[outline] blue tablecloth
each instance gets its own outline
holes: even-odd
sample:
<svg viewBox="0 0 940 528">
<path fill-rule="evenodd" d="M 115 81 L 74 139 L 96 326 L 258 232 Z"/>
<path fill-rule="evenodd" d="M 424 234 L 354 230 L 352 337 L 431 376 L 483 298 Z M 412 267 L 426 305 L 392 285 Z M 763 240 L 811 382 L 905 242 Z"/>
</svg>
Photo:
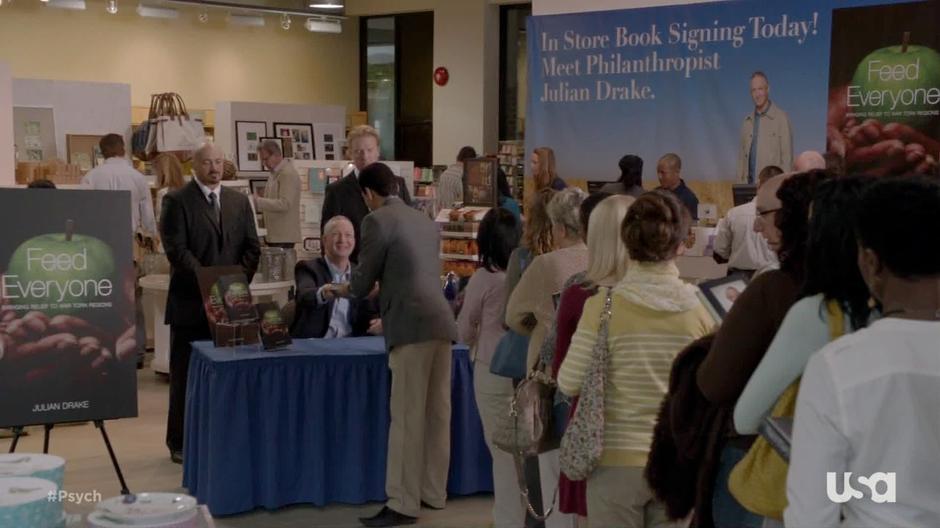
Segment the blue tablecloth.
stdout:
<svg viewBox="0 0 940 528">
<path fill-rule="evenodd" d="M 289 349 L 270 352 L 248 347 L 217 349 L 209 342 L 195 342 L 189 373 L 186 409 L 183 485 L 215 515 L 228 515 L 261 507 L 272 509 L 295 503 L 310 503 L 320 506 L 335 502 L 357 504 L 386 499 L 384 490 L 389 416 L 390 373 L 382 338 L 368 337 L 333 340 L 295 340 Z M 448 484 L 449 494 L 462 495 L 492 491 L 491 459 L 483 440 L 482 429 L 473 393 L 472 367 L 466 347 L 457 345 L 453 352 L 451 463 Z"/>
</svg>

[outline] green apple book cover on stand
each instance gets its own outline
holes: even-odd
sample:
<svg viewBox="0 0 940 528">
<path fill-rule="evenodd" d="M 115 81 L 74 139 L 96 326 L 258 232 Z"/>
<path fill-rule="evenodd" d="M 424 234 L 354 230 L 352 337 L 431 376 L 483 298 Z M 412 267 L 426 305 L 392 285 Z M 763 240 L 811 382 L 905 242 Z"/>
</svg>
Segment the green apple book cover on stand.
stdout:
<svg viewBox="0 0 940 528">
<path fill-rule="evenodd" d="M 276 302 L 264 302 L 256 304 L 256 309 L 260 319 L 261 340 L 265 349 L 269 350 L 283 348 L 291 344 L 291 340 L 287 323 L 283 319 L 282 314 Z"/>
<path fill-rule="evenodd" d="M 937 25 L 940 20 L 940 1 L 932 1 L 834 10 L 831 47 L 829 108 L 827 123 L 827 149 L 844 157 L 848 174 L 865 173 L 874 175 L 935 174 L 940 160 L 940 32 Z"/>
<path fill-rule="evenodd" d="M 240 266 L 216 266 L 199 268 L 196 273 L 210 330 L 216 346 L 229 346 L 233 344 L 254 344 L 259 342 L 257 319 L 257 315 L 251 302 L 249 287 L 245 276 Z"/>
<path fill-rule="evenodd" d="M 137 416 L 136 362 L 143 343 L 135 323 L 135 276 L 131 251 L 132 235 L 128 193 L 84 190 L 0 189 L 0 310 L 0 427 L 130 417 Z"/>
</svg>

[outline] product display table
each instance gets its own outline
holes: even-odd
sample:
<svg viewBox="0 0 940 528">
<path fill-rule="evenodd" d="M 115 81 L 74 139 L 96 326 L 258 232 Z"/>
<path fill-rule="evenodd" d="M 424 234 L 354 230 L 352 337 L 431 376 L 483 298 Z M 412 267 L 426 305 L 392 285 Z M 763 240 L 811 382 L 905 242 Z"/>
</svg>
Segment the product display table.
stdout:
<svg viewBox="0 0 940 528">
<path fill-rule="evenodd" d="M 219 349 L 208 342 L 195 342 L 190 365 L 186 411 L 183 485 L 215 515 L 235 514 L 260 507 L 272 509 L 296 503 L 310 503 L 320 506 L 330 503 L 358 504 L 384 500 L 391 378 L 382 337 L 295 340 L 289 349 L 267 352 L 252 346 Z M 453 349 L 452 380 L 451 457 L 447 491 L 454 496 L 492 491 L 491 459 L 483 439 L 482 428 L 473 394 L 472 366 L 467 348 L 459 345 Z"/>
<path fill-rule="evenodd" d="M 169 347 L 170 343 L 169 326 L 164 323 L 164 317 L 170 278 L 169 274 L 152 274 L 140 278 L 139 283 L 145 295 L 144 303 L 147 303 L 145 312 L 147 317 L 146 323 L 152 330 L 154 345 L 154 358 L 151 366 L 156 373 L 169 374 Z M 287 303 L 288 292 L 294 284 L 291 280 L 267 283 L 252 282 L 250 286 L 251 292 L 255 301 L 268 299 L 277 301 L 280 307 Z"/>
</svg>

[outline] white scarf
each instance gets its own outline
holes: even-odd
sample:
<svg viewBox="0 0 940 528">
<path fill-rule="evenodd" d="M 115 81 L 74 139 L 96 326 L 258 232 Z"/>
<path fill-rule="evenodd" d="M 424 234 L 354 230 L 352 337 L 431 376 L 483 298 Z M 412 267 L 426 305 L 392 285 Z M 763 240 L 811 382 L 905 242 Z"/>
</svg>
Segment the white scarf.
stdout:
<svg viewBox="0 0 940 528">
<path fill-rule="evenodd" d="M 681 312 L 693 309 L 701 304 L 696 287 L 683 281 L 679 277 L 679 270 L 673 261 L 658 263 L 642 263 L 631 261 L 623 278 L 618 285 L 614 287 L 614 292 L 621 295 L 631 302 L 657 311 L 674 312 Z"/>
</svg>

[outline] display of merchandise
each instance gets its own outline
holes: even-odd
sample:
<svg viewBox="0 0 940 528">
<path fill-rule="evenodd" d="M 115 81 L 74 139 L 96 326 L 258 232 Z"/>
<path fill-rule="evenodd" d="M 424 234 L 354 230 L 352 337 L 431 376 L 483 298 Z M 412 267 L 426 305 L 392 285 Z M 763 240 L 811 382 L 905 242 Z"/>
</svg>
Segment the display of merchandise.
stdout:
<svg viewBox="0 0 940 528">
<path fill-rule="evenodd" d="M 42 454 L 18 453 L 0 454 L 0 478 L 17 477 L 30 477 L 39 478 L 51 481 L 56 484 L 59 489 L 63 488 L 65 460 L 58 456 Z"/>
<path fill-rule="evenodd" d="M 0 481 L 0 527 L 51 527 L 58 528 L 65 525 L 65 517 L 63 509 L 63 502 L 49 499 L 56 496 L 60 488 L 53 481 L 32 477 L 2 477 Z"/>
<path fill-rule="evenodd" d="M 498 156 L 500 167 L 505 173 L 507 177 L 513 197 L 522 205 L 523 200 L 525 164 L 525 150 L 524 141 L 520 140 L 513 140 L 509 141 L 499 141 L 499 147 Z"/>
<path fill-rule="evenodd" d="M 436 220 L 441 230 L 441 246 L 440 257 L 442 261 L 442 274 L 452 273 L 462 278 L 471 276 L 479 265 L 479 249 L 476 242 L 477 233 L 480 222 L 490 208 L 486 207 L 468 207 L 456 209 L 442 209 L 438 214 Z"/>
<path fill-rule="evenodd" d="M 187 495 L 168 493 L 141 493 L 139 494 L 113 497 L 100 502 L 93 513 L 89 514 L 86 525 L 93 528 L 111 528 L 133 526 L 139 528 L 196 528 L 200 526 L 198 505 L 196 499 Z"/>
<path fill-rule="evenodd" d="M 281 312 L 276 302 L 266 302 L 255 305 L 260 318 L 260 326 L 261 338 L 264 348 L 268 350 L 282 348 L 290 345 L 291 340 L 287 323 L 283 319 Z"/>
<path fill-rule="evenodd" d="M 248 282 L 243 273 L 236 275 L 227 275 L 220 277 L 218 281 L 224 304 L 227 313 L 230 321 L 235 322 L 252 321 L 256 319 L 257 315 L 252 304 L 251 295 Z"/>
</svg>

